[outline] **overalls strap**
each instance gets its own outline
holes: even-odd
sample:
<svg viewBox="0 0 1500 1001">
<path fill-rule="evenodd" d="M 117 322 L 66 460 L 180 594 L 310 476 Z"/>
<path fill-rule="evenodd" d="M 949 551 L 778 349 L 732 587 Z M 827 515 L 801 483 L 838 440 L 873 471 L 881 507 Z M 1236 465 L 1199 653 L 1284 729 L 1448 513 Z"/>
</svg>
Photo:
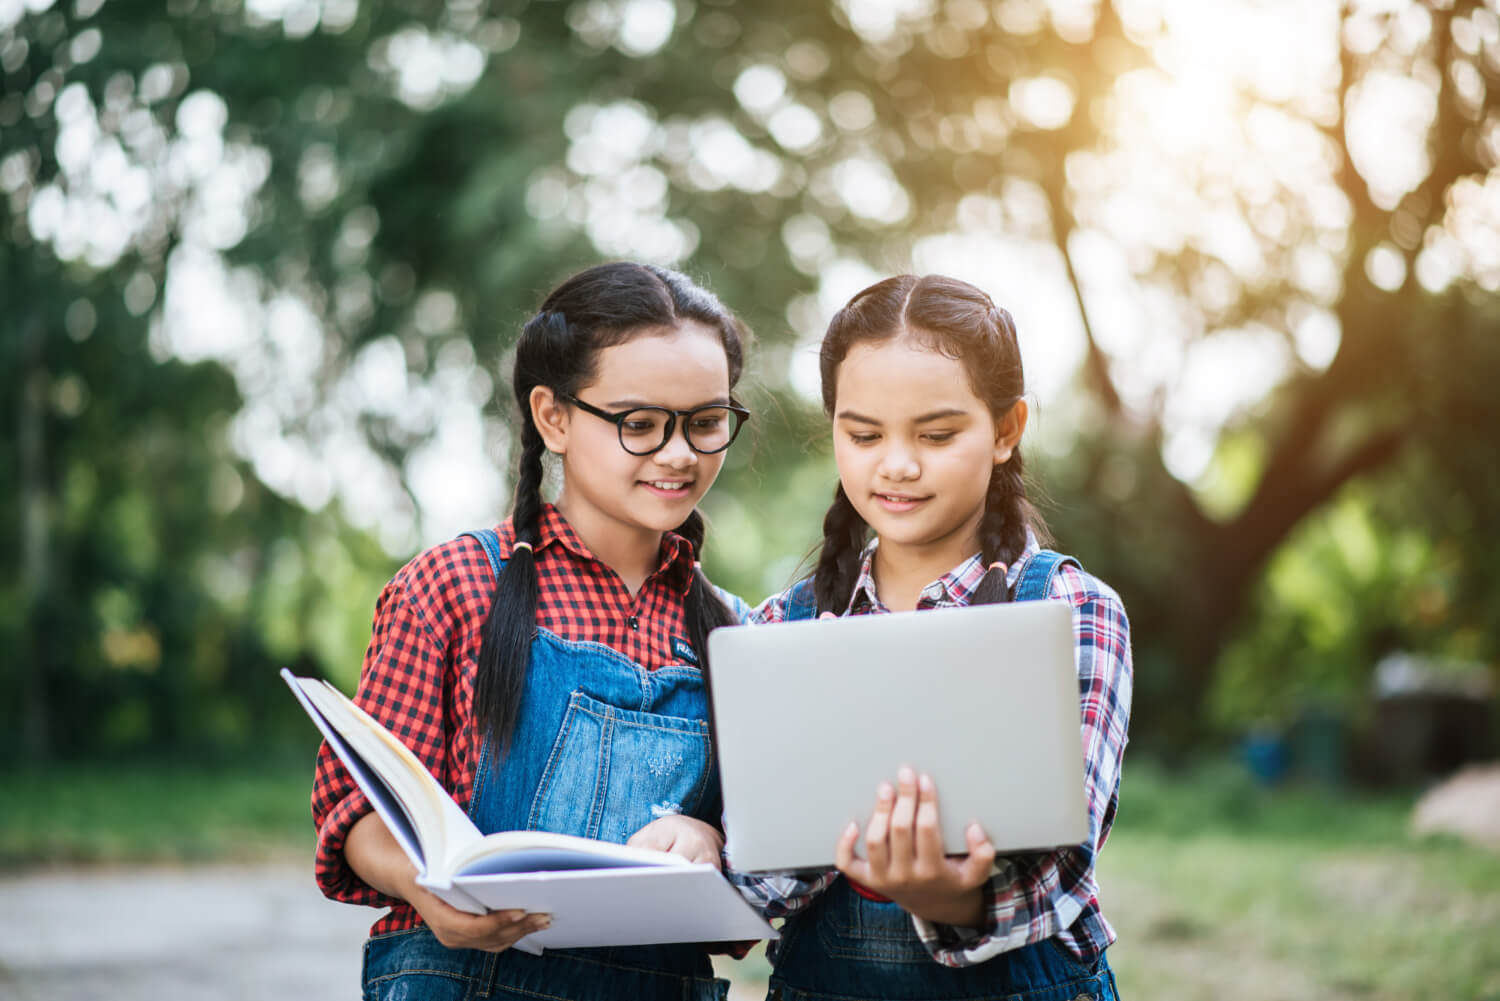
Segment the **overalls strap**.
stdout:
<svg viewBox="0 0 1500 1001">
<path fill-rule="evenodd" d="M 498 534 L 492 529 L 466 531 L 460 534 L 469 536 L 479 541 L 484 549 L 493 573 L 498 577 L 503 565 L 500 555 L 499 541 Z"/>
<path fill-rule="evenodd" d="M 1013 596 L 1013 601 L 1044 600 L 1049 597 L 1053 579 L 1062 565 L 1070 564 L 1081 570 L 1081 565 L 1075 558 L 1049 550 L 1043 549 L 1037 551 L 1022 567 L 1015 586 Z"/>
<path fill-rule="evenodd" d="M 812 577 L 808 577 L 796 583 L 787 593 L 787 600 L 783 617 L 787 621 L 811 619 L 817 616 L 817 601 Z"/>
</svg>

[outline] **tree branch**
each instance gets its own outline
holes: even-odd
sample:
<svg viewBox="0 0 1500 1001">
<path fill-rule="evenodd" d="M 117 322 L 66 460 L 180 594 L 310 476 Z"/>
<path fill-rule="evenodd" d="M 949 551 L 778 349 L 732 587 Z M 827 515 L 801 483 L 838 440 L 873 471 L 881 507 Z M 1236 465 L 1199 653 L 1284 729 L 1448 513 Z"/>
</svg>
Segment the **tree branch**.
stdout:
<svg viewBox="0 0 1500 1001">
<path fill-rule="evenodd" d="M 1109 371 L 1108 359 L 1096 340 L 1088 308 L 1069 247 L 1069 239 L 1077 224 L 1065 204 L 1061 186 L 1048 183 L 1042 186 L 1048 200 L 1051 231 L 1054 242 L 1062 257 L 1078 311 L 1086 343 L 1085 371 L 1088 381 L 1112 417 L 1121 418 L 1125 415 L 1123 403 Z"/>
</svg>

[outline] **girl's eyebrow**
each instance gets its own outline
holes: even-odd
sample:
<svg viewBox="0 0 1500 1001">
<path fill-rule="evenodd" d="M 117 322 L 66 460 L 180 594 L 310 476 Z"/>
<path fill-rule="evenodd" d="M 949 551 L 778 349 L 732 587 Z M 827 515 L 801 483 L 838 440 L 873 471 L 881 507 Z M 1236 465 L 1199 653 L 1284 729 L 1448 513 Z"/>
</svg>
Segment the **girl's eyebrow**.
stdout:
<svg viewBox="0 0 1500 1001">
<path fill-rule="evenodd" d="M 963 408 L 949 407 L 929 412 L 914 419 L 913 423 L 918 424 L 955 417 L 962 417 L 969 416 L 969 412 Z"/>
<path fill-rule="evenodd" d="M 851 410 L 841 410 L 836 415 L 836 419 L 853 421 L 857 423 L 879 426 L 881 423 L 878 419 L 860 414 Z"/>
<path fill-rule="evenodd" d="M 614 410 L 624 410 L 645 407 L 658 407 L 664 409 L 674 409 L 661 404 L 637 398 L 629 398 L 607 402 L 602 406 Z M 712 406 L 726 406 L 730 404 L 729 397 L 716 397 L 710 400 L 682 409 L 691 410 Z"/>
<path fill-rule="evenodd" d="M 914 418 L 911 423 L 918 424 L 955 417 L 964 417 L 969 416 L 969 412 L 963 408 L 949 407 L 932 411 Z M 844 410 L 837 413 L 836 418 L 877 426 L 883 423 L 879 420 L 851 410 Z"/>
</svg>

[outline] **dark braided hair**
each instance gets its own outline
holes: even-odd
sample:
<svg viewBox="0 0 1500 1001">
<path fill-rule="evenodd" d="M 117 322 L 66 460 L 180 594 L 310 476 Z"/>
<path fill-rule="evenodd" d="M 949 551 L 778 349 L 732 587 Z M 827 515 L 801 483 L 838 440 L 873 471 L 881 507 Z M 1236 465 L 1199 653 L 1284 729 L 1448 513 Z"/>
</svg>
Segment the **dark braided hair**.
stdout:
<svg viewBox="0 0 1500 1001">
<path fill-rule="evenodd" d="M 540 545 L 544 443 L 531 414 L 529 401 L 534 387 L 547 386 L 556 394 L 572 395 L 595 379 L 599 351 L 626 342 L 644 330 L 675 327 L 689 319 L 717 331 L 726 353 L 730 388 L 741 376 L 747 329 L 718 299 L 682 274 L 655 266 L 620 262 L 596 266 L 571 277 L 552 292 L 522 330 L 516 349 L 512 388 L 520 408 L 521 444 L 512 520 L 517 544 L 499 577 L 482 633 L 474 696 L 475 723 L 505 748 L 516 726 L 535 627 L 539 588 L 533 547 Z M 706 636 L 711 629 L 738 622 L 699 569 L 706 527 L 696 509 L 676 531 L 690 544 L 696 567 L 686 606 L 690 637 L 705 672 L 707 668 Z"/>
<path fill-rule="evenodd" d="M 837 370 L 853 346 L 860 343 L 889 341 L 903 336 L 964 364 L 974 394 L 986 404 L 997 422 L 1024 396 L 1024 377 L 1013 317 L 976 286 L 948 277 L 901 275 L 878 282 L 855 295 L 832 319 L 819 352 L 823 404 L 830 418 L 836 411 Z M 1028 529 L 1045 540 L 1045 523 L 1027 498 L 1022 455 L 1017 446 L 1008 460 L 993 467 L 978 532 L 982 559 L 988 567 L 971 600 L 975 604 L 992 603 L 1009 598 L 1004 566 L 1013 563 L 1025 549 Z M 851 598 L 869 529 L 840 485 L 824 520 L 824 536 L 813 576 L 818 612 L 842 613 Z"/>
</svg>

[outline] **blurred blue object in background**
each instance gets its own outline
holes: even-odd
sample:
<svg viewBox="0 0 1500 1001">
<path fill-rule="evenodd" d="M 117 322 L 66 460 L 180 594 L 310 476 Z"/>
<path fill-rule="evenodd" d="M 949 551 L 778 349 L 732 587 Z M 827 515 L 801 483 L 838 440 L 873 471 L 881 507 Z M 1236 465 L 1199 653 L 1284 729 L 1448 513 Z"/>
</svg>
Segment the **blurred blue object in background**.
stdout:
<svg viewBox="0 0 1500 1001">
<path fill-rule="evenodd" d="M 1251 774 L 1260 782 L 1268 785 L 1277 783 L 1288 771 L 1288 750 L 1286 738 L 1279 730 L 1269 726 L 1262 726 L 1251 729 L 1244 738 L 1242 745 L 1242 755 Z"/>
</svg>

